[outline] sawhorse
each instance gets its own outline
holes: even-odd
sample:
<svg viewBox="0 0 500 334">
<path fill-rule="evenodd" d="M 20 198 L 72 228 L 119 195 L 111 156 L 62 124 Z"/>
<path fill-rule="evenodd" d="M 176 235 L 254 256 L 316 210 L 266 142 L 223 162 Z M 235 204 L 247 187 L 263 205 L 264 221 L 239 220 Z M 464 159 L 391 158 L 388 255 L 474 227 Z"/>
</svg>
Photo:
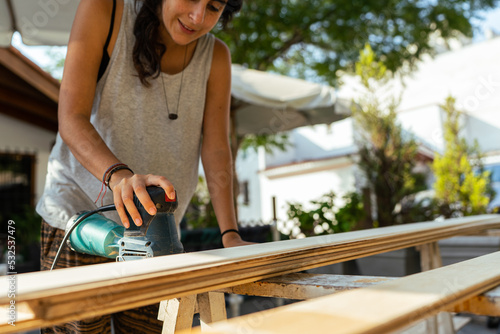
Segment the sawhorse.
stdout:
<svg viewBox="0 0 500 334">
<path fill-rule="evenodd" d="M 213 322 L 227 319 L 225 301 L 223 292 L 207 292 L 203 293 L 167 300 L 161 302 L 158 316 L 158 320 L 163 321 L 163 325 L 162 334 L 173 334 L 181 330 L 189 330 L 192 326 L 194 314 L 199 313 L 200 319 L 200 323 L 202 330 L 207 327 Z"/>
</svg>

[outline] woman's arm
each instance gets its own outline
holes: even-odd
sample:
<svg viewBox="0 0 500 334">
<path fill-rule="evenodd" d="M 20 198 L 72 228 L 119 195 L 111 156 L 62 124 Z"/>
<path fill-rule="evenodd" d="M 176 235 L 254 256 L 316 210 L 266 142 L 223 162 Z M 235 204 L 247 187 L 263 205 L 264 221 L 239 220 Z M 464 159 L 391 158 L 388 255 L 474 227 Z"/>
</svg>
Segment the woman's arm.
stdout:
<svg viewBox="0 0 500 334">
<path fill-rule="evenodd" d="M 224 43 L 216 39 L 211 70 L 207 87 L 206 107 L 204 116 L 203 127 L 202 160 L 206 176 L 208 187 L 221 232 L 231 229 L 238 229 L 235 214 L 233 200 L 233 175 L 231 154 L 229 142 L 229 122 L 231 75 L 231 65 L 230 52 Z M 231 232 L 224 235 L 222 240 L 224 247 L 240 246 L 250 244 L 242 240 L 238 234 Z"/>
<path fill-rule="evenodd" d="M 102 51 L 108 34 L 113 4 L 111 0 L 86 0 L 80 2 L 75 18 L 71 32 L 61 85 L 58 111 L 59 131 L 62 138 L 79 162 L 100 181 L 107 168 L 116 163 L 120 162 L 107 146 L 91 123 L 90 118 L 96 87 L 98 71 L 102 56 Z M 124 208 L 131 214 L 136 224 L 140 224 L 140 217 L 132 200 L 134 191 L 150 213 L 157 212 L 145 189 L 145 185 L 157 185 L 163 187 L 168 195 L 174 191 L 172 184 L 163 177 L 152 175 L 133 175 L 130 171 L 120 170 L 113 174 L 110 183 L 118 213 L 124 226 L 128 227 L 128 221 Z M 111 54 L 119 30 L 123 8 L 123 1 L 118 0 L 115 24 L 108 52 Z"/>
</svg>

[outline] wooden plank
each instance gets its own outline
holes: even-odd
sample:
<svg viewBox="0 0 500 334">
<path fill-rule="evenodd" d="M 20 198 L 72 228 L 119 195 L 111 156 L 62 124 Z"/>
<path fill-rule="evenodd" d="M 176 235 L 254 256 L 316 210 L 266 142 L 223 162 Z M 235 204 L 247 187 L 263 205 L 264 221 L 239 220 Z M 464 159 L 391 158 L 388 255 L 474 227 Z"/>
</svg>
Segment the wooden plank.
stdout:
<svg viewBox="0 0 500 334">
<path fill-rule="evenodd" d="M 477 234 L 479 236 L 487 236 L 500 237 L 500 229 L 492 229 L 483 231 L 482 232 Z"/>
<path fill-rule="evenodd" d="M 416 235 L 412 234 L 412 240 L 415 240 L 414 236 Z M 41 280 L 44 281 L 49 282 L 49 281 L 51 282 L 52 280 Z M 259 247 L 263 247 L 265 245 L 259 245 Z M 72 268 L 71 270 L 76 270 L 76 268 Z M 88 292 L 88 289 L 85 294 L 86 296 Z M 377 230 L 380 232 L 381 230 L 382 229 Z M 54 314 L 57 314 L 57 312 L 54 312 Z M 79 277 L 81 276 L 77 275 L 75 275 Z M 231 251 L 234 253 L 234 250 Z M 342 236 L 344 235 L 340 235 L 338 236 Z M 82 277 L 84 276 L 86 275 L 82 275 Z M 422 226 L 421 224 L 420 228 Z M 311 241 L 313 240 L 308 240 Z M 69 270 L 71 269 L 66 269 Z M 40 282 L 39 280 L 38 282 Z M 23 285 L 24 287 L 24 284 Z"/>
<path fill-rule="evenodd" d="M 427 327 L 426 320 L 420 321 L 413 325 L 404 329 L 394 332 L 394 334 L 429 334 Z M 452 319 L 453 323 L 453 327 L 455 331 L 459 331 L 461 329 L 471 321 L 470 317 L 455 315 Z M 441 326 L 441 323 L 439 321 L 444 320 L 438 314 L 437 320 L 438 320 L 437 327 Z M 441 330 L 440 334 L 444 334 Z"/>
<path fill-rule="evenodd" d="M 398 279 L 394 277 L 385 277 L 346 275 L 313 274 L 305 273 L 293 273 L 281 276 L 221 289 L 217 291 L 229 293 L 254 296 L 284 298 L 291 299 L 304 300 L 324 296 L 343 291 L 366 287 Z M 474 297 L 454 307 L 452 311 L 457 313 L 462 312 L 486 316 L 500 316 L 500 287 L 498 287 Z"/>
<path fill-rule="evenodd" d="M 302 300 L 320 297 L 334 293 L 368 286 L 396 279 L 397 278 L 367 276 L 314 274 L 306 273 L 293 273 L 290 274 L 226 288 L 219 290 L 221 292 L 255 296 L 293 299 Z"/>
<path fill-rule="evenodd" d="M 448 237 L 500 227 L 500 215 L 484 215 L 450 220 L 442 222 L 427 222 L 403 225 L 302 239 L 275 242 L 241 247 L 167 256 L 137 261 L 105 264 L 18 275 L 17 282 L 16 305 L 27 304 L 33 313 L 30 319 L 17 322 L 16 331 L 35 328 L 40 326 L 87 318 L 160 302 L 162 300 L 205 292 L 299 271 L 435 241 Z M 8 307 L 10 300 L 7 296 L 8 280 L 4 276 L 0 281 L 0 306 Z M 14 331 L 1 321 L 0 328 L 7 333 Z"/>
<path fill-rule="evenodd" d="M 285 334 L 328 333 L 334 328 L 336 333 L 389 333 L 403 328 L 442 311 L 450 310 L 456 305 L 496 286 L 500 285 L 500 266 L 490 265 L 500 261 L 500 251 L 470 260 L 444 267 L 412 275 L 388 282 L 318 298 L 244 316 L 213 324 L 212 328 L 204 333 L 235 333 L 240 332 Z M 201 333 L 196 328 L 192 333 Z"/>
<path fill-rule="evenodd" d="M 491 229 L 486 231 L 486 235 L 490 236 L 494 236 L 499 237 L 500 235 L 500 229 Z"/>
</svg>

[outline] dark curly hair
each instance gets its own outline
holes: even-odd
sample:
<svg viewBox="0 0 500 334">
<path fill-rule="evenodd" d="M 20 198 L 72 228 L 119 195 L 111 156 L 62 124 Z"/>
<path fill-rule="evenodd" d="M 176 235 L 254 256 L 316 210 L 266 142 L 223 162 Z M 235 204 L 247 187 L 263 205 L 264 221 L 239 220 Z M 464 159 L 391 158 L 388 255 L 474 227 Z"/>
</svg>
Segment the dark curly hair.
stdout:
<svg viewBox="0 0 500 334">
<path fill-rule="evenodd" d="M 166 46 L 159 40 L 159 32 L 160 20 L 158 16 L 163 0 L 135 0 L 135 7 L 139 8 L 134 26 L 133 32 L 135 36 L 135 43 L 133 49 L 133 61 L 142 85 L 149 86 L 148 78 L 156 78 L 161 74 L 160 61 L 166 50 Z M 220 22 L 223 28 L 231 21 L 233 17 L 241 8 L 243 0 L 228 0 L 221 15 Z"/>
</svg>

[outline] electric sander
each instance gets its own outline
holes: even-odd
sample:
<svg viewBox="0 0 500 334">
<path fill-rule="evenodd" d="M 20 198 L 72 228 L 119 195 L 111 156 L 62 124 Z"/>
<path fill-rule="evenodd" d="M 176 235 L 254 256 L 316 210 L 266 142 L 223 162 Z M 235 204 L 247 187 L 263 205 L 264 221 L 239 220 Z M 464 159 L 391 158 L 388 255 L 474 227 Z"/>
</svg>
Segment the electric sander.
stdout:
<svg viewBox="0 0 500 334">
<path fill-rule="evenodd" d="M 65 243 L 73 250 L 82 253 L 110 258 L 114 258 L 118 261 L 127 261 L 178 253 L 183 253 L 183 247 L 179 239 L 173 213 L 178 205 L 176 194 L 175 199 L 169 199 L 161 187 L 151 186 L 146 188 L 156 207 L 157 212 L 153 217 L 149 214 L 135 194 L 133 200 L 142 220 L 142 226 L 136 226 L 128 213 L 130 227 L 126 229 L 121 225 L 101 214 L 107 211 L 117 210 L 114 204 L 101 207 L 93 211 L 81 212 L 73 216 L 68 223 L 65 235 L 53 262 L 51 271 L 55 266 Z"/>
</svg>

